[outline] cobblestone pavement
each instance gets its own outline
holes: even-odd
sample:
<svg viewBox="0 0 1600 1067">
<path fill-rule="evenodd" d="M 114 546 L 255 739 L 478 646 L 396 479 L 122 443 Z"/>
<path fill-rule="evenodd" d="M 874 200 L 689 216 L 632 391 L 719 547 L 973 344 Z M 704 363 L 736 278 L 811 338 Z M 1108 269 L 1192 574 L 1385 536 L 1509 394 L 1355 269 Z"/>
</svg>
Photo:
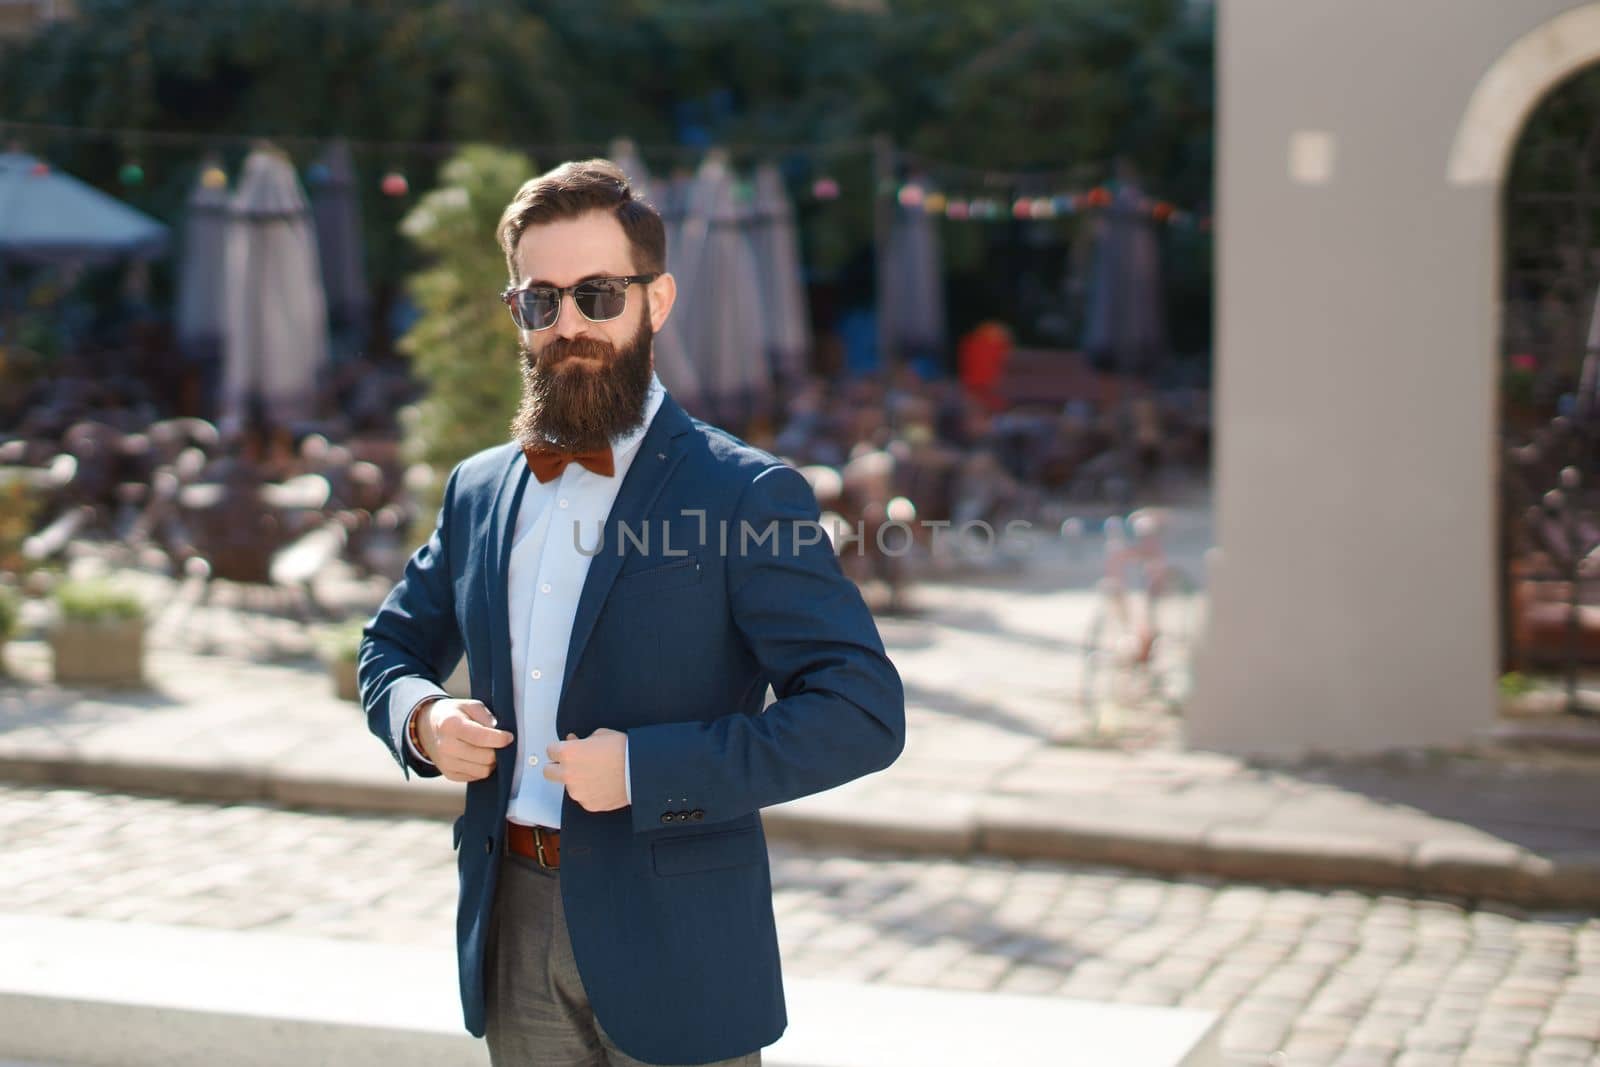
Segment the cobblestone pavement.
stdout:
<svg viewBox="0 0 1600 1067">
<path fill-rule="evenodd" d="M 1195 1007 L 1227 1012 L 1224 1045 L 1243 1064 L 1427 1067 L 1527 1064 L 1542 1067 L 1595 1063 L 1600 1033 L 1600 914 L 1516 911 L 1345 890 L 1321 891 L 1136 875 L 1122 870 L 996 859 L 932 859 L 879 852 L 839 854 L 774 843 L 775 904 L 786 971 L 791 975 Z M 69 789 L 0 786 L 0 905 L 10 912 L 161 922 L 446 946 L 452 944 L 456 876 L 446 823 L 422 818 L 334 815 L 249 806 L 220 806 Z"/>
</svg>

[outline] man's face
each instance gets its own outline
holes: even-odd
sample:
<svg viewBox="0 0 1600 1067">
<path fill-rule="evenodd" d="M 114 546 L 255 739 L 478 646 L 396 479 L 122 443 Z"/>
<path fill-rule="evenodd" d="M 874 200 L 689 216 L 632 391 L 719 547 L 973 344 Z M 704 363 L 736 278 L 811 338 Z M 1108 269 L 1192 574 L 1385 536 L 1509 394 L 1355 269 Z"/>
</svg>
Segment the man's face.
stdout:
<svg viewBox="0 0 1600 1067">
<path fill-rule="evenodd" d="M 609 321 L 591 322 L 577 308 L 570 294 L 563 298 L 556 324 L 542 331 L 520 331 L 524 388 L 521 404 L 512 424 L 512 433 L 522 445 L 554 444 L 574 450 L 598 448 L 641 425 L 653 365 L 652 338 L 669 314 L 676 290 L 669 274 L 648 285 L 630 285 L 623 314 Z M 520 287 L 535 285 L 567 286 L 597 276 L 630 276 L 638 272 L 625 231 L 609 212 L 594 211 L 575 218 L 527 227 L 515 251 Z"/>
</svg>

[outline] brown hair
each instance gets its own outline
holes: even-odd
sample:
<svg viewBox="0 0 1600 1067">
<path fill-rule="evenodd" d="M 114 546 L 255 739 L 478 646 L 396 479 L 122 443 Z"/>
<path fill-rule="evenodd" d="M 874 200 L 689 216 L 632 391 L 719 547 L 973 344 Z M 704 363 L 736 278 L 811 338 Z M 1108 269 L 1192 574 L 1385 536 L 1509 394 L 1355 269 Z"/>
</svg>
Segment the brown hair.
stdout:
<svg viewBox="0 0 1600 1067">
<path fill-rule="evenodd" d="M 632 249 L 635 269 L 643 274 L 665 270 L 666 246 L 665 227 L 657 210 L 646 201 L 635 198 L 625 173 L 611 160 L 598 158 L 567 162 L 524 183 L 503 214 L 496 232 L 506 256 L 512 283 L 520 281 L 515 256 L 518 243 L 528 226 L 574 218 L 595 210 L 610 211 L 623 228 Z"/>
</svg>

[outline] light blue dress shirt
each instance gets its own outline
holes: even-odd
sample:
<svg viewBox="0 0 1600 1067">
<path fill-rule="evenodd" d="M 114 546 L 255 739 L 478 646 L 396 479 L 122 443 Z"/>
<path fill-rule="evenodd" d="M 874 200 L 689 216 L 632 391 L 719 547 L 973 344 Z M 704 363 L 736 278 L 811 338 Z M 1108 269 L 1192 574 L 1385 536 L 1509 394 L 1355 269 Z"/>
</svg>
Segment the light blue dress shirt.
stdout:
<svg viewBox="0 0 1600 1067">
<path fill-rule="evenodd" d="M 544 484 L 531 474 L 518 509 L 507 580 L 510 651 L 518 737 L 518 762 L 514 772 L 507 818 L 517 823 L 559 828 L 564 785 L 543 778 L 547 747 L 557 739 L 555 725 L 573 620 L 594 549 L 619 488 L 665 393 L 653 371 L 642 424 L 636 431 L 612 439 L 614 475 L 596 474 L 576 462 L 569 463 L 558 478 Z M 631 776 L 625 748 L 625 787 L 631 805 Z M 409 743 L 405 743 L 421 762 L 433 765 Z"/>
</svg>

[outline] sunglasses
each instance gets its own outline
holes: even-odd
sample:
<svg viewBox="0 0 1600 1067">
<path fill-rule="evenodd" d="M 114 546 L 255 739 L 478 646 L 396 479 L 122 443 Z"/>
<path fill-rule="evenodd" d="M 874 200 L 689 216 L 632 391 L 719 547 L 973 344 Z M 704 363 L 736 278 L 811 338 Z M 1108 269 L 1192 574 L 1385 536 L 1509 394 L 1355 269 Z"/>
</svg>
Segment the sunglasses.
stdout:
<svg viewBox="0 0 1600 1067">
<path fill-rule="evenodd" d="M 564 295 L 571 293 L 574 303 L 582 315 L 591 322 L 606 322 L 617 318 L 625 311 L 628 289 L 634 283 L 649 283 L 660 276 L 659 272 L 629 276 L 602 277 L 586 280 L 567 287 L 535 286 L 508 289 L 499 294 L 519 329 L 538 332 L 554 326 L 558 319 Z"/>
</svg>

